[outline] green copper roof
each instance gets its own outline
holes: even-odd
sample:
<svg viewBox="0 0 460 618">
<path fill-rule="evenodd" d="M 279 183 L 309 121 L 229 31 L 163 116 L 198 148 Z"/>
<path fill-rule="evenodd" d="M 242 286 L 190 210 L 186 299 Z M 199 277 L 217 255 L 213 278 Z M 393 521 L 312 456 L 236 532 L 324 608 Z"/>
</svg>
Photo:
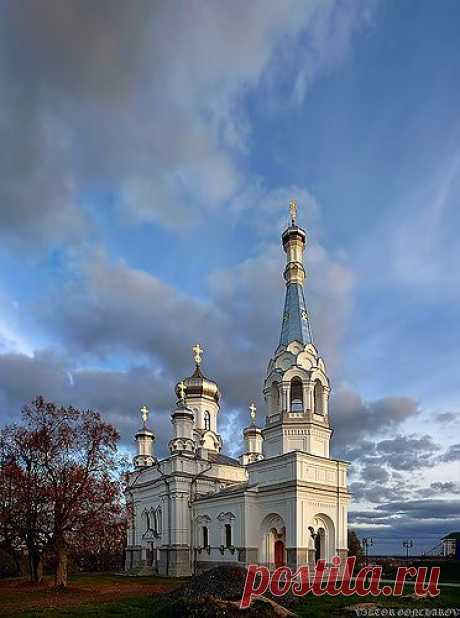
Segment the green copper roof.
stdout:
<svg viewBox="0 0 460 618">
<path fill-rule="evenodd" d="M 287 285 L 284 309 L 281 335 L 279 344 L 286 346 L 293 341 L 299 341 L 305 345 L 312 342 L 309 320 L 304 297 L 303 286 L 297 283 L 288 283 Z"/>
</svg>

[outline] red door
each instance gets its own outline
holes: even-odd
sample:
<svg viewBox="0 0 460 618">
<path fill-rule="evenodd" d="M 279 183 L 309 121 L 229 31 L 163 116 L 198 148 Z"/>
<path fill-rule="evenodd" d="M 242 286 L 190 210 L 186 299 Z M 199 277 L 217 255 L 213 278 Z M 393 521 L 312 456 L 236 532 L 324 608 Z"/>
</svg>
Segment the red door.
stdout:
<svg viewBox="0 0 460 618">
<path fill-rule="evenodd" d="M 275 567 L 283 566 L 284 564 L 284 544 L 281 540 L 277 540 L 274 545 L 274 555 Z"/>
</svg>

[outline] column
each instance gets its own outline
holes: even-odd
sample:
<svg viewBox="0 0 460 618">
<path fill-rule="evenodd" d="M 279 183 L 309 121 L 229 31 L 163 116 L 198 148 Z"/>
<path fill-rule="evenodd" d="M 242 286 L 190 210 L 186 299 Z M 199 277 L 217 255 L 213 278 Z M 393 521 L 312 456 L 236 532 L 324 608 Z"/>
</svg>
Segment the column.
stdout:
<svg viewBox="0 0 460 618">
<path fill-rule="evenodd" d="M 290 410 L 290 399 L 289 395 L 290 387 L 290 383 L 288 382 L 283 382 L 281 387 L 282 389 L 282 412 L 286 412 Z"/>
<path fill-rule="evenodd" d="M 330 388 L 326 386 L 323 386 L 322 391 L 322 412 L 325 417 L 329 416 L 328 415 L 328 402 L 329 398 Z"/>
</svg>

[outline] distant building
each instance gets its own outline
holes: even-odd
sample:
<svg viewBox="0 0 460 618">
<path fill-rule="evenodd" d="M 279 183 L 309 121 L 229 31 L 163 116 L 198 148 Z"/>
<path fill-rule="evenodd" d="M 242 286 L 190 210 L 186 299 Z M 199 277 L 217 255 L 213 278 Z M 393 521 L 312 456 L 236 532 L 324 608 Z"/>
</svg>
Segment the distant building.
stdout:
<svg viewBox="0 0 460 618">
<path fill-rule="evenodd" d="M 454 557 L 459 558 L 460 552 L 460 532 L 452 532 L 442 538 L 442 555 L 445 557 Z"/>
</svg>

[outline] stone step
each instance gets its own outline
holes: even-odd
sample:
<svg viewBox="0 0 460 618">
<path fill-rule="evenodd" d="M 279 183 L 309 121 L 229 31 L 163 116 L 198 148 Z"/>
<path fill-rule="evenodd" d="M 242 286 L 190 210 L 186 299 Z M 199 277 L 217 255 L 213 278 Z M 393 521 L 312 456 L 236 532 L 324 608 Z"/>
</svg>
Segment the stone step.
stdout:
<svg viewBox="0 0 460 618">
<path fill-rule="evenodd" d="M 158 575 L 156 570 L 153 566 L 140 565 L 140 566 L 130 569 L 124 572 L 124 576 L 139 577 L 144 577 Z"/>
</svg>

